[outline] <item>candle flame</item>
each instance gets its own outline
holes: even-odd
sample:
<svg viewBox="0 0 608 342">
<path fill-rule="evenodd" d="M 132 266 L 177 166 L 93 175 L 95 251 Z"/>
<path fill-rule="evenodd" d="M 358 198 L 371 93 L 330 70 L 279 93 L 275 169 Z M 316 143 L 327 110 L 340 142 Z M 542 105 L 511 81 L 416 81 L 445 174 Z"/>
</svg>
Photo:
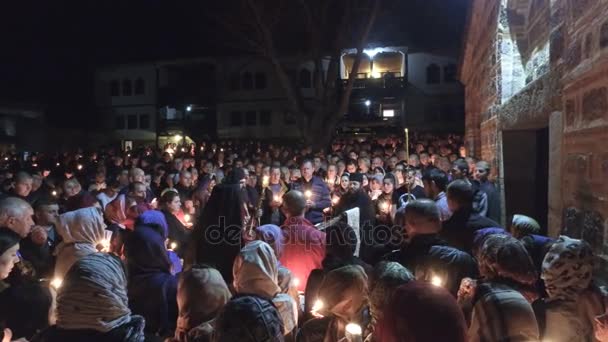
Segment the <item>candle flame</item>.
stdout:
<svg viewBox="0 0 608 342">
<path fill-rule="evenodd" d="M 320 314 L 319 315 L 318 311 L 324 308 L 324 304 L 321 300 L 317 299 L 314 303 L 312 308 L 311 313 L 314 317 L 320 318 L 324 316 Z"/>
<path fill-rule="evenodd" d="M 178 246 L 179 245 L 175 242 L 171 242 L 170 245 L 170 250 L 175 250 Z"/>
<path fill-rule="evenodd" d="M 83 167 L 80 163 L 77 167 L 78 170 L 82 170 Z"/>
<path fill-rule="evenodd" d="M 348 333 L 352 335 L 362 335 L 362 330 L 361 326 L 355 323 L 350 323 L 346 325 L 345 330 Z"/>
<path fill-rule="evenodd" d="M 185 214 L 184 217 L 184 219 L 186 222 L 190 222 L 191 218 L 189 214 Z"/>
<path fill-rule="evenodd" d="M 53 190 L 52 193 L 53 196 L 57 196 L 57 191 Z"/>
<path fill-rule="evenodd" d="M 110 241 L 107 239 L 102 239 L 99 243 L 102 247 L 102 252 L 108 252 L 110 248 Z"/>
<path fill-rule="evenodd" d="M 433 276 L 431 279 L 431 284 L 438 287 L 443 286 L 443 281 L 441 277 L 437 276 Z"/>
<path fill-rule="evenodd" d="M 54 278 L 50 283 L 51 286 L 57 290 L 62 286 L 62 279 L 58 278 Z"/>
<path fill-rule="evenodd" d="M 295 287 L 299 287 L 300 283 L 300 282 L 299 278 L 294 278 L 293 280 L 293 284 Z"/>
<path fill-rule="evenodd" d="M 338 204 L 339 200 L 339 199 L 338 197 L 334 197 L 333 199 L 332 197 L 332 204 L 334 205 Z"/>
<path fill-rule="evenodd" d="M 390 206 L 388 202 L 382 202 L 381 205 L 381 209 L 384 211 L 388 211 L 388 210 Z"/>
<path fill-rule="evenodd" d="M 313 193 L 309 190 L 306 190 L 305 192 L 305 196 L 309 199 L 311 198 L 312 194 Z"/>
</svg>

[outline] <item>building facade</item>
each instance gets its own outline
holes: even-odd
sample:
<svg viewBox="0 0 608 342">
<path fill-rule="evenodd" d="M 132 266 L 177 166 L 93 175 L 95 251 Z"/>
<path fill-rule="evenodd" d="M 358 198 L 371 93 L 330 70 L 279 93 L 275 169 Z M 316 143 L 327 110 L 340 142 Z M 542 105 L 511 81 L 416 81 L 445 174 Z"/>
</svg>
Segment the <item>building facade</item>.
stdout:
<svg viewBox="0 0 608 342">
<path fill-rule="evenodd" d="M 504 0 L 497 1 L 473 0 L 470 13 L 460 76 L 465 86 L 467 146 L 471 153 L 494 164 L 498 182 L 503 190 L 508 219 L 514 212 L 536 216 L 551 236 L 565 234 L 588 241 L 600 260 L 600 269 L 607 270 L 608 254 L 608 181 L 608 156 L 604 143 L 608 137 L 608 21 L 608 2 L 597 0 Z"/>
</svg>

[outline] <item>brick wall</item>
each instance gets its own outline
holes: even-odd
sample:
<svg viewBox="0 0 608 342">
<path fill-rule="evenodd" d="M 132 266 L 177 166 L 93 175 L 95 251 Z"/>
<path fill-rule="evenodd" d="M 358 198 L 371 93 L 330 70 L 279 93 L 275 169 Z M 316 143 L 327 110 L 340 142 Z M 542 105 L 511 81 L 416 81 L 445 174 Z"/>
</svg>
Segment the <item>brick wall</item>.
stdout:
<svg viewBox="0 0 608 342">
<path fill-rule="evenodd" d="M 500 161 L 502 157 L 498 136 L 500 131 L 512 129 L 523 130 L 550 127 L 550 165 L 550 169 L 549 190 L 549 231 L 553 236 L 562 233 L 589 241 L 600 258 L 602 270 L 608 270 L 608 181 L 608 1 L 596 0 L 517 0 L 499 1 L 473 0 L 466 34 L 460 77 L 465 86 L 466 127 L 468 143 L 476 156 L 492 162 Z M 501 84 L 502 73 L 508 72 L 507 63 L 512 64 L 512 59 L 505 59 L 501 68 L 501 55 L 508 44 L 501 43 L 506 31 L 500 31 L 501 13 L 506 10 L 510 19 L 505 25 L 510 25 L 509 32 L 517 43 L 526 72 L 527 85 L 505 100 L 505 96 L 500 96 L 502 88 L 510 91 L 511 84 Z M 541 54 L 534 55 L 535 51 L 545 50 L 548 42 L 548 67 L 529 70 L 536 58 L 547 58 Z M 508 74 L 505 80 L 513 81 Z"/>
</svg>

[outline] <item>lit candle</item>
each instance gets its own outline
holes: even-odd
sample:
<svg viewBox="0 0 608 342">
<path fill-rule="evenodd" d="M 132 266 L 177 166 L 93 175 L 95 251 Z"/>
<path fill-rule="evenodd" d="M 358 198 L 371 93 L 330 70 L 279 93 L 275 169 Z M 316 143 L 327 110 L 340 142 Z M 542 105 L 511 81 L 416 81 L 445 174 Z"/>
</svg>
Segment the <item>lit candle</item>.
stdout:
<svg viewBox="0 0 608 342">
<path fill-rule="evenodd" d="M 222 148 L 221 147 L 220 152 L 223 152 L 225 150 Z"/>
<path fill-rule="evenodd" d="M 202 151 L 204 151 L 204 146 L 201 146 L 200 149 Z"/>
<path fill-rule="evenodd" d="M 298 287 L 300 286 L 300 282 L 299 278 L 293 278 L 293 286 L 297 288 Z"/>
<path fill-rule="evenodd" d="M 58 191 L 54 190 L 51 192 L 52 196 L 57 196 L 57 192 Z"/>
<path fill-rule="evenodd" d="M 388 202 L 384 201 L 383 201 L 380 206 L 382 211 L 384 212 L 388 212 L 390 205 Z"/>
<path fill-rule="evenodd" d="M 77 168 L 78 170 L 82 170 L 83 166 L 80 164 L 78 164 Z"/>
<path fill-rule="evenodd" d="M 306 198 L 309 199 L 311 198 L 312 194 L 313 193 L 309 190 L 306 190 L 305 193 L 304 192 Z"/>
<path fill-rule="evenodd" d="M 57 290 L 61 287 L 62 283 L 62 279 L 58 278 L 54 278 L 50 283 L 51 286 Z"/>
<path fill-rule="evenodd" d="M 60 165 L 60 163 L 56 163 L 56 166 L 59 167 Z"/>
<path fill-rule="evenodd" d="M 191 218 L 189 214 L 185 214 L 184 216 L 184 220 L 188 223 L 190 222 Z"/>
<path fill-rule="evenodd" d="M 334 205 L 334 206 L 338 204 L 339 200 L 339 197 L 336 196 L 332 198 L 332 205 Z"/>
<path fill-rule="evenodd" d="M 7 157 L 5 157 L 4 160 L 7 161 L 10 159 Z"/>
<path fill-rule="evenodd" d="M 170 245 L 170 250 L 172 250 L 172 251 L 176 249 L 178 246 L 179 245 L 175 242 L 171 242 Z"/>
<path fill-rule="evenodd" d="M 102 239 L 99 243 L 102 247 L 102 252 L 108 252 L 110 248 L 110 241 L 107 239 Z"/>
<path fill-rule="evenodd" d="M 314 303 L 312 308 L 311 313 L 314 317 L 319 318 L 325 317 L 317 312 L 322 309 L 323 309 L 324 305 L 324 304 L 321 300 L 317 299 Z"/>
<path fill-rule="evenodd" d="M 262 184 L 264 188 L 268 187 L 269 185 L 269 176 L 263 176 L 263 179 Z"/>
<path fill-rule="evenodd" d="M 277 203 L 282 203 L 282 200 L 280 196 L 276 195 L 274 197 L 274 201 Z"/>
<path fill-rule="evenodd" d="M 443 281 L 441 277 L 437 276 L 433 276 L 431 279 L 431 283 L 432 285 L 440 287 L 443 286 Z"/>
<path fill-rule="evenodd" d="M 33 163 L 32 165 L 33 167 L 37 167 L 39 165 L 37 163 Z"/>
<path fill-rule="evenodd" d="M 352 342 L 362 342 L 362 330 L 361 326 L 355 323 L 350 323 L 346 325 L 345 330 L 345 336 L 347 341 Z"/>
</svg>

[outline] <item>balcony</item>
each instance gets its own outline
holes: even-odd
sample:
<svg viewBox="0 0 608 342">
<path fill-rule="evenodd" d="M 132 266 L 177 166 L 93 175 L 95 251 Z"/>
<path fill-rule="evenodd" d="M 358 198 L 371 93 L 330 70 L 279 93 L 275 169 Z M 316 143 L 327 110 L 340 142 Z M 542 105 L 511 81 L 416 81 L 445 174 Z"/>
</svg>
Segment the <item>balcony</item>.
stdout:
<svg viewBox="0 0 608 342">
<path fill-rule="evenodd" d="M 379 77 L 375 78 L 371 77 L 368 78 L 366 73 L 361 73 L 356 75 L 353 87 L 355 89 L 394 89 L 405 88 L 406 81 L 405 77 L 399 76 L 401 74 L 395 73 L 384 73 Z M 348 81 L 347 79 L 341 79 L 343 87 L 345 87 Z"/>
</svg>

